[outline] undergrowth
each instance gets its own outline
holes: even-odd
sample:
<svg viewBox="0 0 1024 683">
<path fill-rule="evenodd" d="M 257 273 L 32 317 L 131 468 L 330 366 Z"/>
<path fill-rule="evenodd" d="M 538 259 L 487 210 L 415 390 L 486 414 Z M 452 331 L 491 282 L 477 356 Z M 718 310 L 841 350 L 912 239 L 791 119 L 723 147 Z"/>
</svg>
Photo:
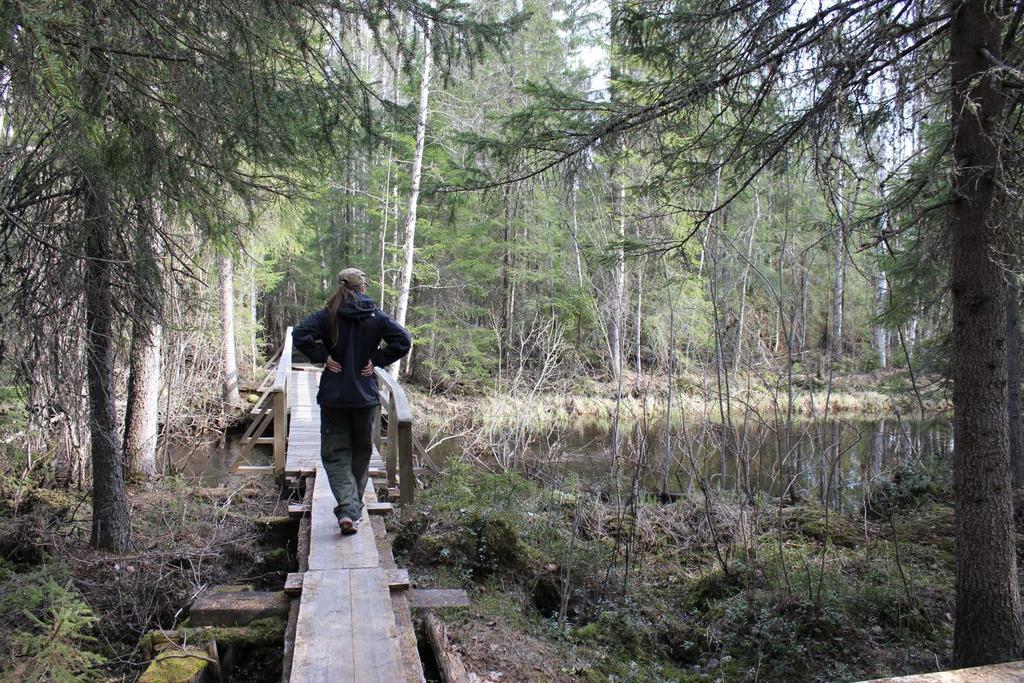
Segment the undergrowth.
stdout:
<svg viewBox="0 0 1024 683">
<path fill-rule="evenodd" d="M 402 563 L 410 565 L 422 585 L 465 586 L 474 598 L 472 608 L 444 613 L 453 626 L 471 668 L 503 671 L 509 680 L 678 681 L 703 680 L 835 680 L 932 670 L 950 650 L 953 585 L 952 516 L 947 485 L 933 463 L 921 463 L 892 479 L 856 517 L 830 513 L 810 502 L 778 508 L 778 502 L 741 500 L 724 493 L 662 505 L 652 500 L 638 500 L 634 515 L 617 503 L 614 488 L 592 489 L 571 478 L 554 488 L 540 486 L 516 474 L 489 474 L 460 461 L 450 463 L 445 475 L 403 514 L 394 546 Z M 521 663 L 523 647 L 503 646 L 518 639 L 562 664 Z"/>
<path fill-rule="evenodd" d="M 201 590 L 212 585 L 242 581 L 284 580 L 280 569 L 266 558 L 259 518 L 272 510 L 277 495 L 255 480 L 239 481 L 230 488 L 203 489 L 184 479 L 168 477 L 148 486 L 129 489 L 133 550 L 120 555 L 96 551 L 88 546 L 90 501 L 84 492 L 47 486 L 44 482 L 8 471 L 0 474 L 0 680 L 25 681 L 134 680 L 147 664 L 140 642 L 147 631 L 156 628 L 172 629 L 186 614 L 190 601 Z"/>
</svg>

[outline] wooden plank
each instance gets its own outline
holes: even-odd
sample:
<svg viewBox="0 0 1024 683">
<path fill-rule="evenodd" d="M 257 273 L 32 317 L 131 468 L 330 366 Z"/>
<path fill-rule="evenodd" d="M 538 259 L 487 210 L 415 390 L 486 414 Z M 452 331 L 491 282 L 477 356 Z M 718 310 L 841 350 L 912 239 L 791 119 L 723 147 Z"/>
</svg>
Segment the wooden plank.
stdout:
<svg viewBox="0 0 1024 683">
<path fill-rule="evenodd" d="M 303 579 L 304 573 L 296 572 L 287 575 L 284 587 L 284 592 L 288 597 L 293 597 L 301 594 L 303 585 Z"/>
<path fill-rule="evenodd" d="M 470 680 L 469 673 L 458 654 L 451 645 L 445 625 L 435 614 L 431 613 L 424 618 L 424 628 L 428 641 L 434 652 L 436 661 L 441 671 L 443 679 L 446 683 L 466 683 Z"/>
<path fill-rule="evenodd" d="M 302 503 L 291 503 L 288 507 L 288 515 L 293 518 L 300 517 L 310 512 L 311 510 L 310 506 Z"/>
<path fill-rule="evenodd" d="M 418 609 L 426 609 L 440 607 L 466 607 L 470 605 L 468 595 L 465 590 L 459 589 L 413 589 L 409 592 L 411 607 Z"/>
<path fill-rule="evenodd" d="M 270 465 L 239 465 L 235 471 L 240 474 L 264 474 L 273 473 L 274 468 Z"/>
<path fill-rule="evenodd" d="M 357 624 L 353 647 L 355 681 L 373 683 L 392 683 L 403 678 L 398 647 L 398 634 L 393 614 L 390 609 L 390 593 L 388 587 L 386 574 L 382 569 L 350 571 L 353 623 Z"/>
<path fill-rule="evenodd" d="M 410 588 L 410 577 L 407 569 L 388 569 L 386 572 L 390 590 L 404 590 Z"/>
<path fill-rule="evenodd" d="M 271 617 L 282 617 L 287 615 L 289 607 L 288 599 L 282 592 L 254 591 L 228 591 L 212 589 L 201 593 L 190 607 L 189 626 L 243 626 L 255 620 Z"/>
<path fill-rule="evenodd" d="M 370 514 L 384 515 L 394 512 L 394 507 L 392 503 L 384 502 L 375 502 L 373 503 L 367 503 L 365 507 L 369 515 Z"/>
<path fill-rule="evenodd" d="M 292 661 L 291 681 L 298 683 L 336 683 L 342 681 L 356 681 L 353 653 L 354 636 L 357 629 L 353 623 L 351 585 L 348 571 L 310 571 L 304 577 Z"/>
<path fill-rule="evenodd" d="M 1024 682 L 1024 661 L 1017 661 L 1008 663 L 948 671 L 913 675 L 903 677 L 875 679 L 863 683 L 999 683 Z"/>
<path fill-rule="evenodd" d="M 340 533 L 333 511 L 336 502 L 328 484 L 327 475 L 320 468 L 315 479 L 311 520 L 311 535 L 309 561 L 309 570 L 316 570 L 379 567 L 379 557 L 367 513 L 364 509 L 360 522 L 361 533 L 345 536 Z"/>
</svg>

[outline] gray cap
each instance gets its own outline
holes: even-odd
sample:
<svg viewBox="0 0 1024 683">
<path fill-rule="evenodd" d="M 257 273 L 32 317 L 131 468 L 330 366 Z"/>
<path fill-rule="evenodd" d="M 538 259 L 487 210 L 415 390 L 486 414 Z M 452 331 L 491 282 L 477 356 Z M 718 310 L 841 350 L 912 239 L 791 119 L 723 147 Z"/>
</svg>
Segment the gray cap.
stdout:
<svg viewBox="0 0 1024 683">
<path fill-rule="evenodd" d="M 337 278 L 339 285 L 343 284 L 350 289 L 354 289 L 362 285 L 368 284 L 367 278 L 364 272 L 356 268 L 346 268 L 339 272 Z"/>
</svg>

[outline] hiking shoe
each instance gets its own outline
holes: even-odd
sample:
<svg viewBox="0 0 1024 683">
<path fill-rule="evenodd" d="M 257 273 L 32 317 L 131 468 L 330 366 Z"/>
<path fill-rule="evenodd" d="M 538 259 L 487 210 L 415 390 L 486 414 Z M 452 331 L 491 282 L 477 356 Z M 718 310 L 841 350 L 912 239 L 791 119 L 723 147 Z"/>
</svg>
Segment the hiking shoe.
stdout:
<svg viewBox="0 0 1024 683">
<path fill-rule="evenodd" d="M 347 535 L 351 535 L 358 532 L 358 526 L 350 517 L 343 517 L 339 519 L 339 526 L 342 534 Z"/>
</svg>

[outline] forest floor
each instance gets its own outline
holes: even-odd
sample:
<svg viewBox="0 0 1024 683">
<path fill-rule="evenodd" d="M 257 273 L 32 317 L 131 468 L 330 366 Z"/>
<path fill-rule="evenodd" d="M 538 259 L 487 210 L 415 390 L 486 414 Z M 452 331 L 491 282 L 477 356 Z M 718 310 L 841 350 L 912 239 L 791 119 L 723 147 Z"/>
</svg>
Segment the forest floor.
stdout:
<svg viewBox="0 0 1024 683">
<path fill-rule="evenodd" d="M 864 373 L 838 374 L 830 381 L 806 373 L 793 373 L 791 393 L 789 376 L 776 373 L 745 374 L 730 377 L 728 391 L 718 392 L 718 377 L 694 372 L 681 373 L 673 384 L 673 415 L 682 421 L 720 420 L 720 397 L 731 397 L 733 419 L 746 419 L 745 414 L 758 420 L 785 421 L 792 393 L 792 418 L 798 420 L 824 416 L 865 419 L 899 415 L 915 418 L 949 412 L 951 407 L 947 384 L 937 375 L 912 376 L 902 369 L 887 369 Z M 499 386 L 486 393 L 431 392 L 415 385 L 406 385 L 419 423 L 429 431 L 450 431 L 471 426 L 525 426 L 532 430 L 569 427 L 610 425 L 615 414 L 618 383 L 582 377 L 573 382 L 538 388 L 529 386 Z M 627 421 L 663 415 L 668 393 L 668 382 L 664 375 L 643 376 L 639 381 L 634 373 L 625 372 L 618 409 Z"/>
<path fill-rule="evenodd" d="M 178 477 L 166 477 L 144 486 L 130 485 L 128 495 L 132 525 L 133 550 L 119 555 L 93 550 L 89 545 L 90 500 L 88 494 L 19 473 L 8 456 L 0 473 L 0 680 L 135 680 L 147 664 L 142 639 L 147 630 L 178 627 L 194 595 L 210 586 L 245 583 L 256 588 L 281 585 L 290 563 L 270 514 L 279 513 L 275 486 L 253 479 L 237 479 L 216 488 L 202 488 Z M 253 655 L 239 681 L 280 680 L 280 652 L 277 646 L 263 658 Z"/>
<path fill-rule="evenodd" d="M 742 503 L 724 493 L 661 504 L 649 499 L 616 506 L 615 497 L 568 480 L 559 490 L 541 487 L 517 475 L 489 474 L 459 461 L 450 461 L 445 474 L 402 514 L 395 545 L 399 563 L 409 567 L 419 586 L 464 587 L 471 595 L 472 607 L 440 611 L 464 663 L 483 681 L 819 681 L 852 680 L 943 669 L 951 652 L 954 585 L 953 520 L 949 482 L 943 463 L 926 460 L 895 472 L 891 482 L 874 490 L 856 516 L 827 512 L 812 502 L 787 504 L 766 500 Z M 1024 547 L 1024 520 L 1018 516 L 1018 548 Z"/>
</svg>

